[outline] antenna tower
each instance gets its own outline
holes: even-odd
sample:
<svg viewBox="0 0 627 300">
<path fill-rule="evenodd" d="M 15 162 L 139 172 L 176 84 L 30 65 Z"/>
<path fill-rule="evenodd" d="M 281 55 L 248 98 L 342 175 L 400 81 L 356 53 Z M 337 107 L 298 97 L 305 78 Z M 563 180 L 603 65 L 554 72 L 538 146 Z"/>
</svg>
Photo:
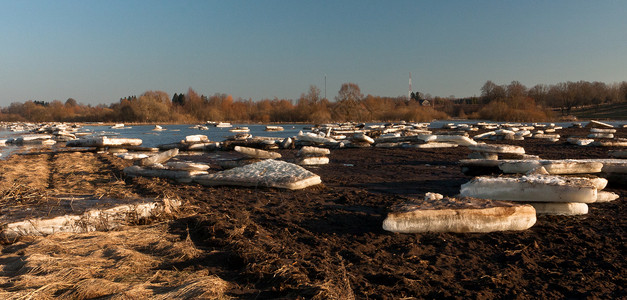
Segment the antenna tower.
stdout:
<svg viewBox="0 0 627 300">
<path fill-rule="evenodd" d="M 409 86 L 408 99 L 411 100 L 412 86 L 411 72 L 409 72 Z"/>
<path fill-rule="evenodd" d="M 327 97 L 327 77 L 326 79 L 327 75 L 325 73 L 324 75 L 324 98 L 326 101 Z"/>
</svg>

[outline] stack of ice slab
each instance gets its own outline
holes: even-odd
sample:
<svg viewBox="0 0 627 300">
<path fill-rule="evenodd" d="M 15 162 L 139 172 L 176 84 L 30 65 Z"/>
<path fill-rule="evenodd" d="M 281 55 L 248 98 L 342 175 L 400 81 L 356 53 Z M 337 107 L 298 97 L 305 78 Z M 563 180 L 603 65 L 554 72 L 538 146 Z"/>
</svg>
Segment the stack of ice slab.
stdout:
<svg viewBox="0 0 627 300">
<path fill-rule="evenodd" d="M 429 134 L 412 134 L 392 133 L 382 134 L 382 135 L 375 139 L 375 147 L 380 148 L 416 148 L 420 145 L 426 144 L 432 142 L 436 141 L 436 136 Z"/>
<path fill-rule="evenodd" d="M 533 133 L 531 137 L 535 139 L 543 139 L 548 140 L 552 142 L 558 142 L 560 138 L 560 135 L 558 134 L 551 134 L 540 131 L 536 131 L 538 132 Z"/>
<path fill-rule="evenodd" d="M 598 140 L 594 142 L 591 144 L 592 146 L 607 147 L 627 147 L 627 139 L 625 138 L 617 138 L 619 139 L 602 140 Z"/>
<path fill-rule="evenodd" d="M 319 176 L 297 165 L 291 163 L 270 159 L 255 163 L 211 174 L 194 177 L 194 181 L 200 184 L 209 186 L 224 185 L 246 186 L 257 187 L 270 187 L 288 189 L 292 190 L 301 189 L 314 185 L 320 184 L 321 180 Z"/>
<path fill-rule="evenodd" d="M 545 124 L 535 124 L 531 125 L 515 124 L 507 124 L 500 124 L 502 125 L 492 124 L 484 124 L 480 126 L 483 129 L 493 130 L 474 136 L 474 140 L 491 140 L 495 141 L 508 140 L 523 140 L 526 138 L 546 139 L 554 142 L 559 141 L 560 135 L 555 132 L 563 128 L 552 124 L 547 125 Z"/>
<path fill-rule="evenodd" d="M 614 133 L 616 133 L 616 129 L 610 128 L 591 128 L 590 131 L 591 132 L 588 136 L 588 139 L 589 138 L 596 139 L 594 138 L 603 139 L 613 139 L 614 137 Z"/>
<path fill-rule="evenodd" d="M 226 141 L 245 141 L 253 137 L 252 136 L 250 133 L 236 133 L 235 135 L 229 136 L 226 137 Z"/>
<path fill-rule="evenodd" d="M 498 129 L 499 125 L 496 123 L 494 123 L 480 122 L 476 124 L 480 129 L 487 130 L 493 130 Z"/>
<path fill-rule="evenodd" d="M 603 167 L 600 175 L 608 180 L 612 185 L 619 186 L 623 186 L 627 185 L 627 159 L 599 159 L 601 160 L 594 160 L 603 164 Z"/>
<path fill-rule="evenodd" d="M 479 129 L 476 127 L 472 125 L 474 124 L 462 123 L 457 123 L 459 124 L 453 123 L 447 123 L 442 126 L 442 129 L 451 129 L 463 131 L 476 131 Z"/>
<path fill-rule="evenodd" d="M 166 144 L 158 146 L 160 150 L 164 150 L 179 149 L 183 151 L 207 151 L 216 150 L 220 148 L 220 144 L 215 142 L 211 142 L 206 135 L 189 135 L 179 142 L 178 143 Z"/>
<path fill-rule="evenodd" d="M 531 137 L 532 135 L 531 130 L 535 127 L 529 126 L 521 126 L 519 127 L 508 127 L 486 132 L 472 137 L 476 140 L 492 140 L 496 141 L 505 140 L 523 140 L 527 137 Z"/>
<path fill-rule="evenodd" d="M 281 154 L 280 154 L 276 152 L 267 151 L 259 149 L 247 147 L 236 146 L 235 145 L 234 150 L 239 153 L 242 154 L 251 159 L 261 159 L 259 160 L 268 159 L 274 159 L 281 158 Z"/>
<path fill-rule="evenodd" d="M 407 126 L 405 126 L 401 132 L 402 134 L 409 135 L 427 134 L 431 134 L 432 132 L 428 129 L 429 123 L 412 123 Z"/>
<path fill-rule="evenodd" d="M 627 146 L 627 141 L 620 139 L 614 139 L 616 131 L 612 125 L 592 120 L 585 126 L 590 129 L 590 134 L 586 137 L 569 137 L 567 140 L 568 143 L 581 146 L 607 146 L 611 147 L 616 146 Z M 595 139 L 601 139 L 596 141 Z"/>
<path fill-rule="evenodd" d="M 224 169 L 236 168 L 261 161 L 265 159 L 276 159 L 281 158 L 281 154 L 274 152 L 250 147 L 236 146 L 232 150 L 244 156 L 236 159 L 226 160 L 219 160 L 215 162 Z"/>
<path fill-rule="evenodd" d="M 438 134 L 434 135 L 430 134 L 421 134 L 413 136 L 406 136 L 397 138 L 398 142 L 393 142 L 394 139 L 388 138 L 380 138 L 376 140 L 377 144 L 377 147 L 397 147 L 423 149 L 452 148 L 460 146 L 469 146 L 477 144 L 473 139 L 467 136 L 454 134 L 449 135 L 443 134 Z M 400 143 L 395 145 L 394 143 Z"/>
<path fill-rule="evenodd" d="M 520 177 L 476 177 L 469 182 L 461 186 L 460 195 L 475 198 L 529 203 L 534 206 L 538 214 L 565 215 L 579 215 L 588 213 L 588 203 L 611 201 L 619 197 L 615 193 L 598 192 L 607 186 L 607 180 L 600 178 L 586 178 L 564 177 L 553 175 L 529 175 Z"/>
<path fill-rule="evenodd" d="M 75 134 L 78 130 L 79 126 L 77 125 L 72 125 L 65 123 L 47 123 L 45 124 L 41 124 L 38 128 L 31 130 L 31 132 L 41 134 L 48 134 L 52 135 L 52 139 L 58 142 L 66 142 L 72 140 L 76 138 Z"/>
<path fill-rule="evenodd" d="M 498 166 L 501 171 L 506 174 L 518 174 L 541 173 L 556 175 L 571 174 L 592 174 L 601 172 L 603 167 L 603 163 L 595 161 L 571 160 L 504 160 L 499 162 Z"/>
<path fill-rule="evenodd" d="M 73 134 L 78 131 L 79 125 L 75 124 L 59 123 L 42 123 L 44 124 L 31 125 L 29 131 L 35 134 L 46 134 L 51 136 L 51 139 L 57 142 L 66 142 L 74 139 L 77 137 Z M 41 142 L 36 141 L 38 140 L 32 140 L 30 144 L 38 144 L 43 145 L 50 144 L 54 144 L 49 141 Z M 29 140 L 24 143 L 29 144 Z"/>
<path fill-rule="evenodd" d="M 531 159 L 506 159 L 500 160 L 478 159 L 468 159 L 460 161 L 463 173 L 467 175 L 506 174 L 550 174 L 554 175 L 575 174 L 594 174 L 602 172 L 605 165 L 615 165 L 622 160 L 584 160 L 580 159 L 562 160 L 544 160 L 536 158 Z"/>
<path fill-rule="evenodd" d="M 139 153 L 136 152 L 132 153 L 118 153 L 114 155 L 125 160 L 137 160 L 149 157 L 149 155 L 145 153 Z"/>
<path fill-rule="evenodd" d="M 138 146 L 142 145 L 142 140 L 137 138 L 112 138 L 104 136 L 99 137 L 82 138 L 66 142 L 66 147 L 86 147 L 109 148 L 122 148 Z"/>
<path fill-rule="evenodd" d="M 53 132 L 53 139 L 58 142 L 67 142 L 76 139 L 76 135 L 73 133 L 68 131 L 62 130 L 59 129 L 59 130 Z"/>
<path fill-rule="evenodd" d="M 614 128 L 614 126 L 610 124 L 609 124 L 594 120 L 590 120 L 590 122 L 584 127 L 589 128 Z"/>
<path fill-rule="evenodd" d="M 479 159 L 498 160 L 500 155 L 507 155 L 511 157 L 520 158 L 524 157 L 525 152 L 524 148 L 520 146 L 499 144 L 492 144 L 478 143 L 480 144 L 470 145 L 469 148 L 472 152 L 469 154 L 469 158 L 474 159 Z"/>
<path fill-rule="evenodd" d="M 539 139 L 544 139 L 548 140 L 552 142 L 556 142 L 560 140 L 560 135 L 555 132 L 563 128 L 556 125 L 552 123 L 547 125 L 543 124 L 534 124 L 535 128 L 535 129 L 532 133 L 532 138 Z"/>
<path fill-rule="evenodd" d="M 285 138 L 271 137 L 252 136 L 242 139 L 238 139 L 226 140 L 221 143 L 221 150 L 233 150 L 237 146 L 253 148 L 265 150 L 276 150 L 280 148 L 284 148 L 285 149 L 291 147 L 292 141 L 291 137 Z"/>
<path fill-rule="evenodd" d="M 350 138 L 350 142 L 349 143 L 345 143 L 345 147 L 360 148 L 368 148 L 372 146 L 375 142 L 375 140 L 369 136 L 364 133 L 359 132 L 361 133 L 357 133 L 353 134 Z"/>
<path fill-rule="evenodd" d="M 309 146 L 328 147 L 326 148 L 332 147 L 336 147 L 340 144 L 337 140 L 320 135 L 312 133 L 304 133 L 300 132 L 296 138 L 297 146 Z"/>
<path fill-rule="evenodd" d="M 517 204 L 506 202 L 486 200 L 465 197 L 459 199 L 442 197 L 440 194 L 426 193 L 424 201 L 417 203 L 408 203 L 393 207 L 391 212 L 387 216 L 383 223 L 383 229 L 389 231 L 403 233 L 436 232 L 456 232 L 460 233 L 506 231 L 511 230 L 526 230 L 536 223 L 536 212 L 532 205 Z"/>
<path fill-rule="evenodd" d="M 53 136 L 49 134 L 30 134 L 7 140 L 6 143 L 14 144 L 19 146 L 26 145 L 53 145 L 57 143 L 53 138 Z"/>
<path fill-rule="evenodd" d="M 595 140 L 590 138 L 572 137 L 568 137 L 566 141 L 570 144 L 581 146 L 586 146 L 592 144 L 594 141 Z"/>
<path fill-rule="evenodd" d="M 321 148 L 309 146 L 304 146 L 299 150 L 297 154 L 298 158 L 296 163 L 300 165 L 324 165 L 329 163 L 329 158 L 326 156 L 330 154 L 330 150 L 326 148 Z"/>
<path fill-rule="evenodd" d="M 472 124 L 464 123 L 454 124 L 456 123 L 449 123 L 445 125 L 441 128 L 448 129 L 455 129 L 463 131 L 477 131 L 480 129 Z"/>
<path fill-rule="evenodd" d="M 618 186 L 627 184 L 627 159 L 617 159 L 578 159 L 556 160 L 527 159 L 519 160 L 499 160 L 473 159 L 461 160 L 462 172 L 467 175 L 503 174 L 535 174 L 568 175 L 587 174 L 596 175 L 608 179 L 610 184 Z"/>
<path fill-rule="evenodd" d="M 472 146 L 477 145 L 477 142 L 467 136 L 463 135 L 445 135 L 437 134 L 439 135 L 435 135 L 435 139 L 432 143 L 436 142 L 434 143 L 450 144 L 460 146 Z"/>
<path fill-rule="evenodd" d="M 125 168 L 124 173 L 130 177 L 154 177 L 165 178 L 187 183 L 191 182 L 195 176 L 206 175 L 209 168 L 209 166 L 205 164 L 186 162 L 166 162 L 177 155 L 178 155 L 179 151 L 177 148 L 159 153 L 155 155 L 140 159 L 135 162 L 135 165 Z"/>
</svg>

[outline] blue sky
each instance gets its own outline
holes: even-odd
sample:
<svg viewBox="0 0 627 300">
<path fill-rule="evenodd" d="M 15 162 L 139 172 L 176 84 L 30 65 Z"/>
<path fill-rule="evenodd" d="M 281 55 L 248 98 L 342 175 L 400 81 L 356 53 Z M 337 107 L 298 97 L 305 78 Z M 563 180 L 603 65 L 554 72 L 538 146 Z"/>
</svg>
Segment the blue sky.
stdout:
<svg viewBox="0 0 627 300">
<path fill-rule="evenodd" d="M 343 82 L 357 82 L 364 94 L 387 96 L 406 96 L 408 88 L 408 73 L 412 72 L 413 90 L 433 95 L 461 97 L 479 95 L 481 86 L 488 80 L 505 85 L 516 79 L 527 86 L 581 80 L 611 83 L 627 80 L 627 1 L 292 1 L 63 1 L 34 1 L 0 1 L 0 106 L 7 106 L 12 102 L 65 100 L 71 97 L 84 104 L 110 104 L 127 95 L 138 95 L 148 90 L 163 90 L 170 94 L 184 92 L 190 87 L 202 94 L 226 93 L 245 99 L 283 98 L 296 99 L 313 84 L 324 92 L 324 76 L 327 75 L 327 97 L 333 100 Z"/>
</svg>

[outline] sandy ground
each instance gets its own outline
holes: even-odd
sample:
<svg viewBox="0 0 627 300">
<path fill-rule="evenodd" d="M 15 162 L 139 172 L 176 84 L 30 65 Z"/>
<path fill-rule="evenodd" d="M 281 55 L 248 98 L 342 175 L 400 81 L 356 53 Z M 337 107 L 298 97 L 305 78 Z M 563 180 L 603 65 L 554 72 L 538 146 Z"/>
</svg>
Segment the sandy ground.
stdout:
<svg viewBox="0 0 627 300">
<path fill-rule="evenodd" d="M 125 199 L 142 197 L 177 198 L 185 204 L 176 215 L 113 231 L 31 237 L 0 245 L 0 298 L 28 299 L 66 298 L 70 299 L 219 298 L 265 299 L 269 298 L 372 299 L 453 298 L 624 298 L 627 274 L 625 262 L 625 185 L 606 188 L 622 197 L 611 203 L 592 204 L 588 215 L 575 217 L 541 216 L 533 227 L 527 231 L 477 234 L 431 233 L 417 234 L 397 234 L 384 231 L 380 226 L 390 207 L 432 191 L 453 197 L 471 177 L 463 175 L 458 162 L 470 153 L 466 147 L 444 149 L 339 149 L 331 152 L 329 165 L 307 168 L 322 177 L 323 185 L 295 191 L 262 188 L 206 187 L 195 184 L 182 184 L 163 179 L 125 178 L 121 170 L 132 163 L 107 154 L 41 151 L 26 155 L 15 155 L 0 163 L 0 209 L 5 213 L 53 203 L 59 196 L 87 195 Z M 574 158 L 607 158 L 608 148 L 584 148 L 566 144 L 528 139 L 511 143 L 524 146 L 528 153 L 551 159 Z M 585 135 L 587 130 L 564 129 L 561 136 Z M 178 157 L 185 160 L 210 161 L 207 155 Z M 280 150 L 286 158 L 293 157 L 297 150 Z M 620 129 L 619 136 L 626 137 L 625 129 Z"/>
</svg>

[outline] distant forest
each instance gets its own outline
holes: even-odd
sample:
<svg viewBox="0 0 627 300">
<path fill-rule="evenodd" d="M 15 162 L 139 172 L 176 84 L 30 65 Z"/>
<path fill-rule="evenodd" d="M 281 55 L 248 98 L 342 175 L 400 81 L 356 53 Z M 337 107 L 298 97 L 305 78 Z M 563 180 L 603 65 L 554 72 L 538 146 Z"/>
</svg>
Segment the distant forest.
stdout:
<svg viewBox="0 0 627 300">
<path fill-rule="evenodd" d="M 0 121 L 57 122 L 100 122 L 187 123 L 211 121 L 254 122 L 268 123 L 273 122 L 296 122 L 317 123 L 355 121 L 359 122 L 374 121 L 430 121 L 434 119 L 467 118 L 500 121 L 547 121 L 570 115 L 572 110 L 576 108 L 600 106 L 606 104 L 627 102 L 627 82 L 611 84 L 581 81 L 560 83 L 553 85 L 538 85 L 528 88 L 516 80 L 504 86 L 488 80 L 481 88 L 481 96 L 468 98 L 434 97 L 417 92 L 408 97 L 385 97 L 362 94 L 358 85 L 353 83 L 344 83 L 333 101 L 321 97 L 320 89 L 313 85 L 296 100 L 288 99 L 265 99 L 257 101 L 240 99 L 235 100 L 228 94 L 200 95 L 191 88 L 185 93 L 176 93 L 171 96 L 162 91 L 148 91 L 138 96 L 127 96 L 110 105 L 84 105 L 71 98 L 64 101 L 54 100 L 50 102 L 31 100 L 21 103 L 15 102 L 0 110 Z"/>
</svg>

